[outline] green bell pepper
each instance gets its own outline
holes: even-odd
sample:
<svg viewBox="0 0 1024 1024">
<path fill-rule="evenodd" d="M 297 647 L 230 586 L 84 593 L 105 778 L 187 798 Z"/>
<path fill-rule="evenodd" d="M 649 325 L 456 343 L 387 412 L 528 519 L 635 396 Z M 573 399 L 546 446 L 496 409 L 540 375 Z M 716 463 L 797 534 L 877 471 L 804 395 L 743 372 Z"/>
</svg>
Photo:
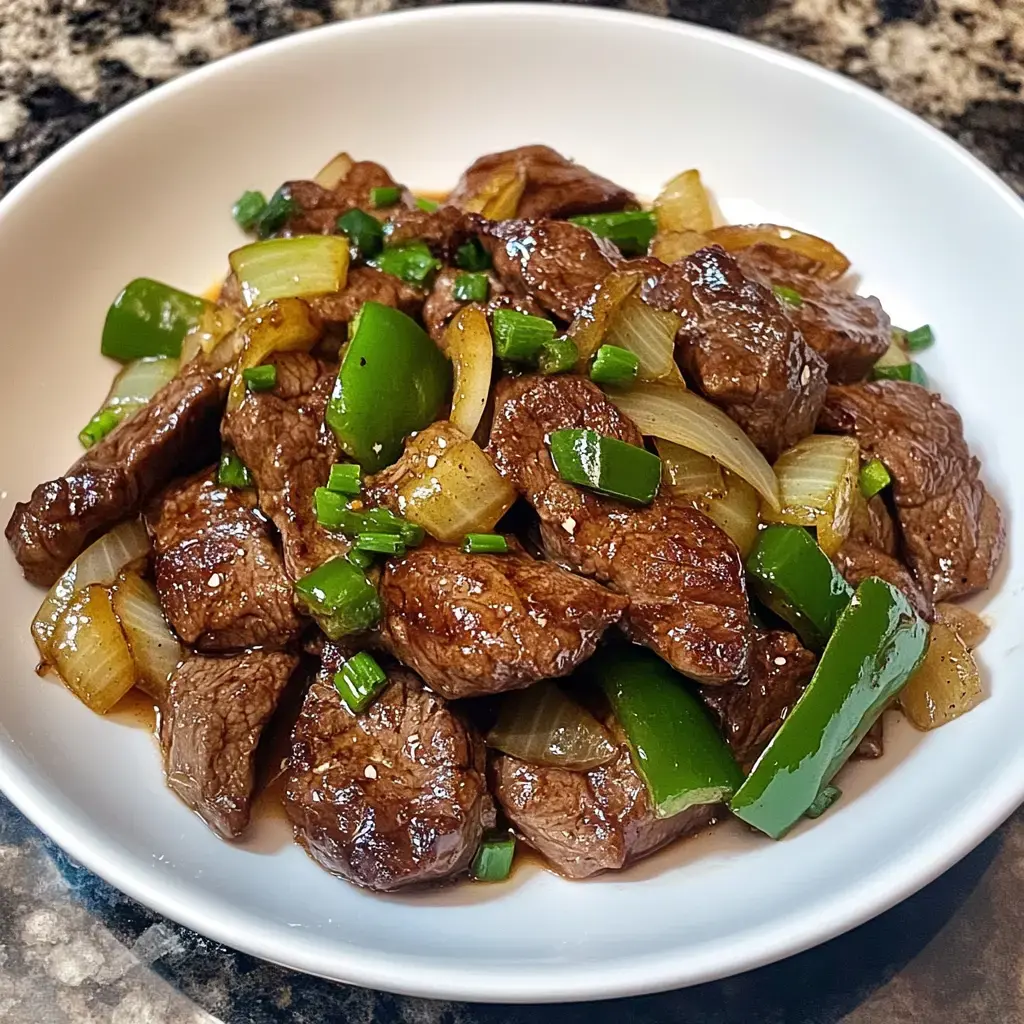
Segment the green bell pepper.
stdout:
<svg viewBox="0 0 1024 1024">
<path fill-rule="evenodd" d="M 902 592 L 875 576 L 862 581 L 838 621 L 812 679 L 729 804 L 734 815 L 776 839 L 784 835 L 816 801 L 884 709 L 911 676 L 925 653 L 929 627 L 913 610 Z"/>
<path fill-rule="evenodd" d="M 668 818 L 692 806 L 726 801 L 742 783 L 742 774 L 729 749 L 712 722 L 700 700 L 687 687 L 682 677 L 648 649 L 625 644 L 607 647 L 588 663 L 588 668 L 605 693 L 615 715 L 627 737 L 634 766 L 645 782 L 657 817 Z"/>
<path fill-rule="evenodd" d="M 451 392 L 452 372 L 450 363 L 422 328 L 399 310 L 373 302 L 364 303 L 351 327 L 349 341 L 325 416 L 342 449 L 362 466 L 364 473 L 374 473 L 398 459 L 406 436 L 433 423 Z"/>
<path fill-rule="evenodd" d="M 201 320 L 202 315 L 213 305 L 204 299 L 178 290 L 160 282 L 141 277 L 130 282 L 113 302 L 107 313 L 102 335 L 101 353 L 123 362 L 143 357 L 164 356 L 179 357 L 184 335 Z"/>
</svg>

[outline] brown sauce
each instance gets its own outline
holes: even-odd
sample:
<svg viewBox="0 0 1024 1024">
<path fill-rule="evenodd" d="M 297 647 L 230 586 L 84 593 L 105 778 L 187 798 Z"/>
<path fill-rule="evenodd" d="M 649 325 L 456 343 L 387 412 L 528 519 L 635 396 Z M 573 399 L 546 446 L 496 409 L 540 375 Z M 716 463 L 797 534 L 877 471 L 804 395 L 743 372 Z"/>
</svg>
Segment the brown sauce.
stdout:
<svg viewBox="0 0 1024 1024">
<path fill-rule="evenodd" d="M 119 724 L 144 729 L 154 737 L 158 735 L 160 717 L 159 710 L 152 698 L 137 688 L 133 688 L 107 713 L 106 718 Z"/>
</svg>

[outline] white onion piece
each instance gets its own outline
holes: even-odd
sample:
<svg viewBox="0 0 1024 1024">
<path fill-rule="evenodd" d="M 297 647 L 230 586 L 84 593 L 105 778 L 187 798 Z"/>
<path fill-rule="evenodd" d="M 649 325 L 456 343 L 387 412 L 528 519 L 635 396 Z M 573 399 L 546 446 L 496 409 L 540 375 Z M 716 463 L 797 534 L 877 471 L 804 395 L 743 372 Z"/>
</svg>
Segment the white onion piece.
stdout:
<svg viewBox="0 0 1024 1024">
<path fill-rule="evenodd" d="M 478 191 L 475 195 L 467 198 L 462 203 L 462 209 L 471 213 L 477 213 L 490 220 L 501 220 L 513 218 L 517 215 L 519 204 L 527 184 L 527 175 L 523 168 L 513 163 L 497 169 L 491 177 Z"/>
<path fill-rule="evenodd" d="M 478 427 L 489 396 L 493 367 L 493 343 L 485 313 L 479 308 L 467 307 L 459 312 L 444 332 L 442 347 L 452 361 L 454 377 L 453 401 L 450 422 L 468 437 L 472 437 Z"/>
<path fill-rule="evenodd" d="M 155 588 L 135 572 L 129 571 L 121 576 L 115 585 L 112 600 L 113 608 L 125 635 L 135 666 L 139 687 L 162 706 L 166 704 L 167 688 L 170 675 L 186 655 L 186 651 L 168 626 Z"/>
<path fill-rule="evenodd" d="M 346 179 L 353 165 L 353 160 L 347 153 L 341 152 L 330 161 L 314 176 L 313 180 L 322 187 L 329 190 L 333 190 Z"/>
<path fill-rule="evenodd" d="M 792 251 L 819 264 L 812 273 L 825 280 L 835 280 L 847 272 L 851 262 L 832 244 L 821 238 L 790 227 L 771 224 L 753 225 L 730 225 L 713 229 L 707 232 L 709 244 L 717 244 L 730 252 L 745 249 L 757 244 L 764 244 Z"/>
<path fill-rule="evenodd" d="M 654 202 L 654 208 L 659 232 L 707 232 L 713 227 L 713 216 L 710 201 L 697 170 L 693 169 L 683 172 L 668 182 Z"/>
<path fill-rule="evenodd" d="M 667 264 L 672 264 L 711 244 L 707 237 L 700 233 L 691 231 L 680 232 L 659 232 L 652 241 L 650 248 L 650 254 Z"/>
<path fill-rule="evenodd" d="M 979 670 L 965 642 L 954 630 L 939 621 L 930 626 L 928 645 L 924 658 L 899 695 L 899 702 L 904 712 L 916 728 L 924 730 L 934 729 L 962 715 L 980 703 L 984 696 Z"/>
<path fill-rule="evenodd" d="M 694 450 L 663 439 L 657 439 L 655 443 L 662 465 L 664 483 L 671 492 L 687 498 L 702 499 L 725 495 L 726 488 L 721 468 L 715 460 Z"/>
<path fill-rule="evenodd" d="M 727 489 L 725 495 L 709 499 L 700 505 L 703 510 L 735 543 L 744 559 L 753 548 L 758 533 L 760 504 L 757 493 L 751 485 L 735 474 L 725 471 Z"/>
<path fill-rule="evenodd" d="M 636 355 L 639 363 L 638 374 L 641 380 L 650 380 L 669 377 L 682 379 L 675 361 L 675 338 L 683 319 L 673 312 L 653 309 L 635 295 L 630 295 L 622 303 L 616 312 L 602 342 L 624 348 Z"/>
<path fill-rule="evenodd" d="M 590 298 L 577 314 L 569 328 L 568 335 L 577 346 L 579 354 L 577 369 L 582 372 L 586 370 L 587 364 L 602 343 L 618 310 L 622 304 L 642 282 L 643 274 L 638 271 L 616 271 L 611 272 L 596 287 Z"/>
<path fill-rule="evenodd" d="M 719 409 L 704 399 L 681 387 L 659 384 L 641 383 L 628 390 L 608 392 L 608 397 L 646 435 L 665 439 L 698 451 L 712 458 L 750 483 L 771 508 L 779 506 L 778 486 L 774 472 L 763 456 L 738 425 Z"/>
<path fill-rule="evenodd" d="M 332 235 L 303 235 L 257 241 L 229 253 L 229 262 L 238 279 L 246 309 L 252 309 L 276 299 L 297 298 L 337 292 L 345 287 L 350 255 L 347 237 Z"/>
<path fill-rule="evenodd" d="M 938 602 L 935 606 L 936 620 L 952 629 L 961 639 L 969 650 L 973 650 L 977 646 L 985 639 L 990 631 L 989 625 L 979 616 L 963 605 L 952 602 Z"/>
</svg>

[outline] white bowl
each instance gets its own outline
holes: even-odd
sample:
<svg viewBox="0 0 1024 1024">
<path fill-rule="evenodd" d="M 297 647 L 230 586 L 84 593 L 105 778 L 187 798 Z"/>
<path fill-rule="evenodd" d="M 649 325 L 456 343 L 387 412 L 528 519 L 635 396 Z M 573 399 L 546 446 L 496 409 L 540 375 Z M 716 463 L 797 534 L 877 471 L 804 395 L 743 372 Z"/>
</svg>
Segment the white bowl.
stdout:
<svg viewBox="0 0 1024 1024">
<path fill-rule="evenodd" d="M 496 5 L 434 9 L 332 26 L 255 49 L 187 76 L 122 109 L 62 150 L 0 203 L 4 371 L 0 379 L 0 515 L 77 457 L 76 434 L 104 393 L 113 369 L 99 356 L 99 332 L 108 302 L 128 279 L 145 274 L 200 291 L 218 278 L 239 236 L 228 211 L 240 191 L 309 175 L 339 148 L 377 161 L 419 188 L 445 188 L 477 154 L 522 143 L 546 142 L 644 195 L 684 168 L 699 166 L 730 221 L 773 220 L 834 239 L 900 325 L 934 324 L 939 342 L 921 361 L 962 415 L 989 484 L 1010 515 L 1010 555 L 986 608 L 995 626 L 980 653 L 992 695 L 973 713 L 929 736 L 891 726 L 884 759 L 854 764 L 841 775 L 844 797 L 828 814 L 775 844 L 730 825 L 675 847 L 625 873 L 573 884 L 530 866 L 502 886 L 459 886 L 426 894 L 383 898 L 328 877 L 289 842 L 283 820 L 264 820 L 246 845 L 223 844 L 164 789 L 154 744 L 144 733 L 92 715 L 58 685 L 38 679 L 28 626 L 42 594 L 23 581 L 5 545 L 1 558 L 0 785 L 12 800 L 71 855 L 133 897 L 210 937 L 285 965 L 360 985 L 427 996 L 508 1001 L 587 999 L 640 993 L 703 981 L 763 964 L 834 936 L 906 897 L 971 849 L 1024 799 L 1022 582 L 1019 508 L 1024 508 L 1020 381 L 1024 379 L 1024 208 L 996 178 L 941 134 L 857 85 L 790 57 L 681 23 L 568 7 Z"/>
</svg>

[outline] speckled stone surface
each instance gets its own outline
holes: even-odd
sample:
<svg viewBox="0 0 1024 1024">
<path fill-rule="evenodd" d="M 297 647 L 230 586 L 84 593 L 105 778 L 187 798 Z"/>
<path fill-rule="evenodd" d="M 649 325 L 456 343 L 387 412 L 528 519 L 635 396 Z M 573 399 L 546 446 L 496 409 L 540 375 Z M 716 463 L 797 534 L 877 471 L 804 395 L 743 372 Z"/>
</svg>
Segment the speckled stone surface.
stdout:
<svg viewBox="0 0 1024 1024">
<path fill-rule="evenodd" d="M 684 991 L 615 1003 L 555 1008 L 485 1007 L 414 1000 L 352 989 L 295 974 L 223 948 L 156 916 L 75 865 L 0 797 L 0 1020 L 8 1024 L 272 1024 L 605 1024 L 837 1024 L 1001 1024 L 1024 1020 L 1024 811 L 927 889 L 870 923 L 809 953 L 746 975 Z M 417 0 L 0 0 L 0 192 L 13 185 L 47 155 L 105 113 L 167 78 L 245 46 L 330 21 L 416 5 Z M 966 145 L 1024 193 L 1024 0 L 627 0 L 618 6 L 710 24 L 806 57 L 860 80 L 929 119 Z"/>
</svg>

